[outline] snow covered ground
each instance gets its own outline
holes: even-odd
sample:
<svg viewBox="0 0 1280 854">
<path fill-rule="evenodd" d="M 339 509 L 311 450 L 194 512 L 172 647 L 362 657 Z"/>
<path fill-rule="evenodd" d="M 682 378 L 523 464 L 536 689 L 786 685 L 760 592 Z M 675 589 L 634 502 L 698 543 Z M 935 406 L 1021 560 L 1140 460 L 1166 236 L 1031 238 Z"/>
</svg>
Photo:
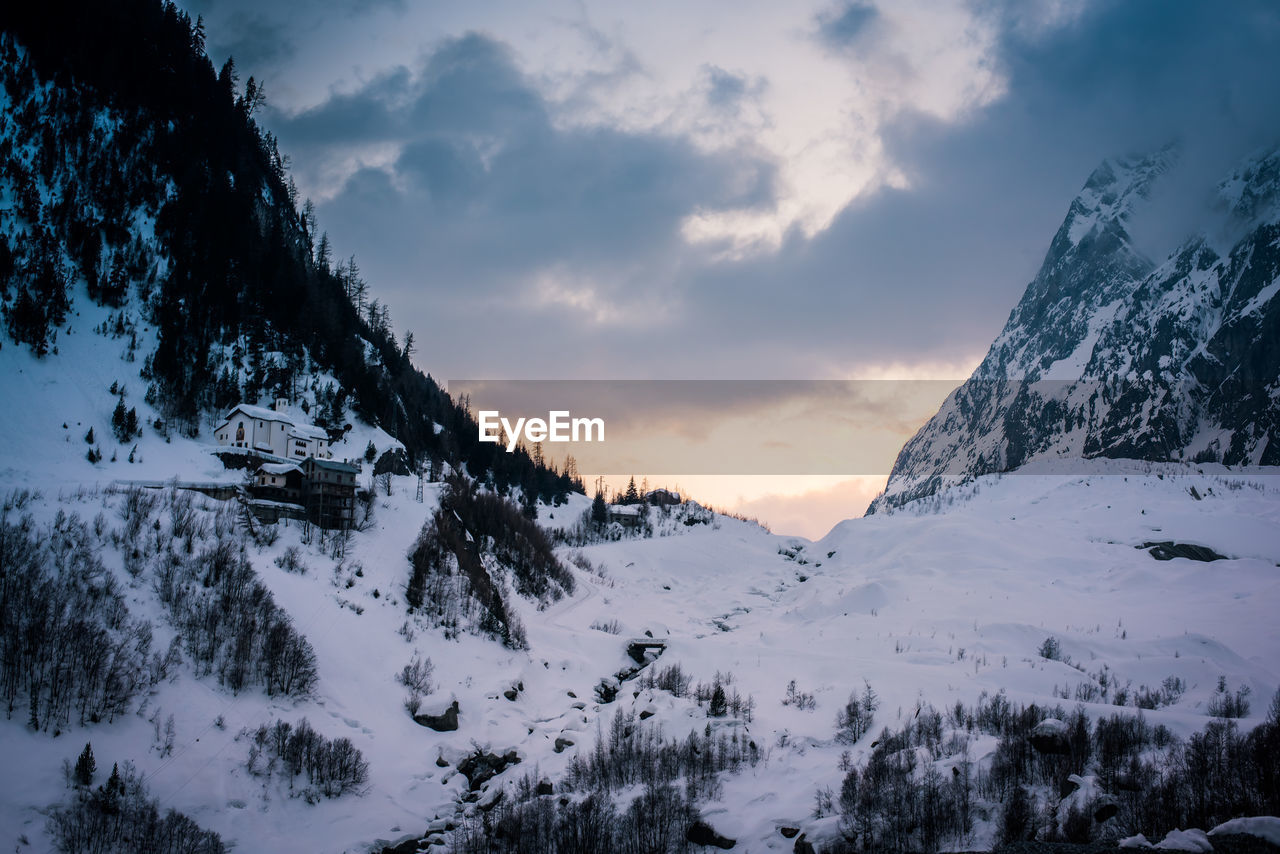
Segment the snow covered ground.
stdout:
<svg viewBox="0 0 1280 854">
<path fill-rule="evenodd" d="M 0 726 L 0 753 L 14 772 L 0 776 L 0 839 L 46 849 L 45 815 L 68 794 L 61 767 L 91 741 L 103 776 L 114 762 L 134 761 L 163 806 L 180 809 L 242 850 L 356 851 L 421 835 L 435 818 L 453 818 L 468 784 L 455 765 L 477 747 L 518 752 L 522 762 L 489 785 L 495 787 L 530 772 L 556 781 L 575 752 L 589 749 L 618 709 L 650 712 L 643 724 L 680 739 L 709 722 L 692 700 L 625 684 L 614 703 L 596 702 L 595 685 L 630 664 L 627 642 L 650 634 L 667 645 L 659 665 L 678 663 L 697 682 L 732 673 L 731 688 L 754 699 L 754 719 L 744 727 L 763 752 L 763 762 L 724 778 L 720 798 L 702 807 L 707 820 L 746 851 L 791 850 L 777 828 L 788 824 L 818 835 L 826 825 L 811 819 L 815 791 L 841 782 L 834 717 L 851 692 L 870 684 L 882 699 L 871 731 L 897 726 L 925 701 L 940 709 L 1005 689 L 1012 701 L 1050 703 L 1106 670 L 1113 684 L 1155 687 L 1171 676 L 1187 685 L 1175 705 L 1144 714 L 1183 736 L 1202 729 L 1218 680 L 1252 689 L 1254 722 L 1261 720 L 1280 679 L 1280 480 L 1275 473 L 1101 462 L 1092 473 L 991 476 L 888 514 L 843 522 L 817 543 L 773 533 L 725 516 L 666 536 L 596 544 L 581 550 L 591 569 L 575 568 L 577 593 L 544 609 L 512 595 L 531 647 L 517 652 L 466 633 L 454 641 L 407 618 L 404 596 L 410 547 L 438 501 L 438 483 L 416 502 L 414 478 L 395 478 L 391 496 L 377 495 L 374 522 L 337 560 L 291 523 L 271 546 L 249 548 L 253 567 L 316 650 L 320 676 L 314 698 L 294 703 L 251 687 L 236 694 L 185 666 L 122 719 L 52 734 L 30 732 L 20 714 Z M 75 334 L 58 336 L 59 356 L 38 360 L 8 343 L 0 351 L 0 491 L 39 489 L 29 511 L 44 525 L 60 511 L 119 528 L 121 495 L 105 489 L 113 480 L 238 480 L 200 439 L 162 438 L 145 426 L 134 464 L 110 435 L 111 381 L 124 380 L 145 424 L 154 419 L 132 364 L 118 361 L 120 340 L 93 334 L 102 313 L 73 320 Z M 366 791 L 309 804 L 284 782 L 249 775 L 246 731 L 279 718 L 295 722 L 305 717 L 326 737 L 350 737 L 371 765 Z M 442 734 L 413 723 L 397 674 L 416 652 L 433 660 L 435 686 L 422 711 L 437 711 L 458 700 L 460 729 Z M 131 614 L 152 620 L 161 650 L 173 634 L 150 578 L 126 574 L 119 551 L 103 540 L 101 558 L 124 584 Z M 1159 540 L 1208 546 L 1228 559 L 1158 561 L 1138 546 Z M 393 444 L 384 433 L 357 424 L 338 458 Z M 590 503 L 577 495 L 567 507 L 540 509 L 547 526 L 570 525 Z M 812 711 L 782 704 L 790 680 L 817 703 Z M 306 573 L 288 573 L 274 562 L 289 547 L 299 548 Z M 108 460 L 91 465 L 83 436 L 91 425 Z M 1037 651 L 1049 636 L 1073 664 L 1042 658 Z M 176 738 L 167 756 L 160 727 L 173 714 Z M 978 739 L 972 758 L 981 762 L 995 741 Z M 870 734 L 850 749 L 855 762 L 869 751 Z M 988 844 L 990 829 L 982 825 L 972 845 Z M 219 502 L 197 496 L 197 504 L 214 513 Z M 1099 716 L 1117 707 L 1085 705 Z M 557 754 L 557 738 L 575 743 Z"/>
<path fill-rule="evenodd" d="M 506 778 L 532 771 L 555 780 L 575 750 L 588 748 L 619 707 L 654 712 L 646 723 L 679 738 L 706 725 L 705 713 L 688 700 L 626 687 L 611 705 L 595 702 L 593 686 L 628 663 L 626 641 L 649 633 L 668 644 L 660 664 L 680 663 L 697 681 L 732 672 L 734 688 L 756 701 L 749 733 L 764 749 L 766 761 L 724 780 L 722 797 L 703 811 L 718 829 L 754 850 L 788 850 L 778 825 L 806 826 L 816 788 L 840 784 L 834 716 L 849 694 L 868 682 L 882 698 L 874 729 L 896 725 L 924 700 L 939 708 L 1005 689 L 1014 702 L 1058 702 L 1054 689 L 1072 688 L 1106 666 L 1120 684 L 1155 686 L 1172 675 L 1188 685 L 1177 705 L 1145 714 L 1184 735 L 1202 728 L 1218 678 L 1252 688 L 1258 718 L 1279 681 L 1280 482 L 1268 475 L 1142 475 L 1033 475 L 983 479 L 938 513 L 900 513 L 844 522 L 818 543 L 772 535 L 755 526 L 725 517 L 677 536 L 599 544 L 582 550 L 597 572 L 578 571 L 577 594 L 542 611 L 518 598 L 531 649 L 516 653 L 474 636 L 445 641 L 438 630 L 418 628 L 410 642 L 402 632 L 408 549 L 436 499 L 434 485 L 419 505 L 410 478 L 397 478 L 392 496 L 378 496 L 374 527 L 357 535 L 342 562 L 303 544 L 297 524 L 251 558 L 258 572 L 316 649 L 321 674 L 315 699 L 293 704 L 250 689 L 236 695 L 188 671 L 158 688 L 139 715 L 51 736 L 29 732 L 18 719 L 0 727 L 0 751 L 24 773 L 0 777 L 0 824 L 9 838 L 41 839 L 45 808 L 66 796 L 60 765 L 92 740 L 100 768 L 131 758 L 165 806 L 175 806 L 244 849 L 356 850 L 422 833 L 433 818 L 452 816 L 467 783 L 453 768 L 475 745 L 518 752 L 523 761 Z M 371 764 L 368 791 L 310 805 L 278 781 L 266 784 L 245 772 L 249 742 L 238 734 L 279 717 L 295 721 L 305 716 L 326 737 L 349 736 Z M 405 690 L 394 677 L 416 650 L 433 659 L 436 687 L 424 710 L 460 703 L 460 730 L 441 734 L 414 724 L 402 706 Z M 102 510 L 113 525 L 120 496 L 76 495 L 59 485 L 47 489 L 33 512 L 47 521 L 60 509 L 89 519 Z M 1197 543 L 1229 557 L 1217 562 L 1157 561 L 1136 545 L 1157 540 Z M 130 610 L 153 621 L 167 643 L 164 612 L 145 579 L 129 588 Z M 175 715 L 177 739 L 172 755 L 162 757 L 152 721 Z M 817 700 L 812 712 L 781 704 L 791 679 Z M 289 546 L 301 547 L 306 574 L 287 573 L 272 562 Z M 1086 672 L 1036 654 L 1048 635 Z M 117 555 L 104 546 L 104 560 L 126 580 Z M 571 508 L 542 509 L 563 518 L 581 511 L 581 500 Z M 562 754 L 553 752 L 557 737 L 576 742 Z M 618 635 L 590 628 L 616 619 Z M 519 683 L 524 688 L 512 702 L 503 693 Z M 32 480 L 12 476 L 4 489 Z"/>
</svg>

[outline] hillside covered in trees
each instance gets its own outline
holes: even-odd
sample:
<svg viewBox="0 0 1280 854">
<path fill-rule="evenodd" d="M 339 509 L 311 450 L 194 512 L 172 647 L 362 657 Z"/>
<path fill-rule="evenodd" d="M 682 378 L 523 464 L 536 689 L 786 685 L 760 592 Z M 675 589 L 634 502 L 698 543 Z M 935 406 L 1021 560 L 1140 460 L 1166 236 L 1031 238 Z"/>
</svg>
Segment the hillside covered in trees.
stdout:
<svg viewBox="0 0 1280 854">
<path fill-rule="evenodd" d="M 0 220 L 0 296 L 9 339 L 43 357 L 55 356 L 59 334 L 69 334 L 81 285 L 98 304 L 122 309 L 114 330 L 141 364 L 148 402 L 165 415 L 160 429 L 197 435 L 202 419 L 237 402 L 299 397 L 305 383 L 321 374 L 333 379 L 313 391 L 312 418 L 335 435 L 341 434 L 347 409 L 404 443 L 412 464 L 433 460 L 465 465 L 474 475 L 489 472 L 499 490 L 517 486 L 548 501 L 582 486 L 519 450 L 511 454 L 479 440 L 471 415 L 410 361 L 417 345 L 412 331 L 397 339 L 387 310 L 362 278 L 355 256 L 337 262 L 308 202 L 299 199 L 276 139 L 253 118 L 265 99 L 261 81 L 240 79 L 232 60 L 216 70 L 204 50 L 204 28 L 171 3 L 137 0 L 108 4 L 60 0 L 41 4 L 8 4 L 0 14 L 0 75 L 6 104 L 0 123 L 0 175 L 9 201 Z M 141 329 L 125 308 L 135 307 L 145 324 Z"/>
</svg>

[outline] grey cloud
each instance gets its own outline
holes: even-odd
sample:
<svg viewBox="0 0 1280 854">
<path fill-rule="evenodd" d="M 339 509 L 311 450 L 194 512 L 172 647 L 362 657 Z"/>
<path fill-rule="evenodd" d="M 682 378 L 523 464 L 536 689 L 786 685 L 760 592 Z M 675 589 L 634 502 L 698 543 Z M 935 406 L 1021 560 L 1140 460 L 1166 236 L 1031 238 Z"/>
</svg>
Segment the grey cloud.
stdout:
<svg viewBox="0 0 1280 854">
<path fill-rule="evenodd" d="M 276 65 L 289 59 L 295 54 L 296 48 L 290 27 L 283 21 L 272 19 L 260 13 L 251 12 L 236 16 L 217 29 L 214 36 L 207 41 L 210 55 L 218 57 L 234 57 L 239 68 L 260 69 Z"/>
<path fill-rule="evenodd" d="M 699 205 L 723 206 L 768 200 L 773 176 L 769 164 L 703 155 L 684 140 L 655 133 L 626 133 L 606 128 L 557 128 L 542 98 L 516 67 L 505 46 L 473 33 L 445 43 L 416 70 L 398 69 L 382 74 L 354 93 L 341 94 L 297 116 L 273 115 L 270 123 L 287 150 L 305 152 L 312 169 L 323 160 L 367 145 L 390 144 L 398 150 L 387 169 L 366 168 L 351 176 L 333 198 L 320 206 L 321 222 L 340 238 L 338 250 L 356 249 L 372 282 L 403 304 L 442 305 L 500 314 L 526 299 L 529 275 L 550 267 L 577 283 L 585 282 L 605 300 L 627 303 L 638 289 L 662 288 L 665 282 L 652 274 L 663 255 L 675 259 L 683 250 L 677 227 Z"/>
<path fill-rule="evenodd" d="M 855 43 L 868 27 L 879 15 L 874 6 L 860 2 L 843 2 L 831 10 L 819 15 L 816 22 L 820 40 L 829 47 L 835 49 L 844 49 Z"/>
<path fill-rule="evenodd" d="M 707 101 L 710 106 L 723 109 L 736 109 L 740 101 L 748 92 L 748 82 L 744 76 L 734 74 L 715 66 L 708 66 L 706 70 L 707 82 Z"/>
<path fill-rule="evenodd" d="M 751 356 L 766 369 L 777 360 L 806 364 L 932 360 L 949 361 L 983 352 L 1038 267 L 1071 199 L 1101 158 L 1159 147 L 1174 137 L 1183 140 L 1183 165 L 1158 191 L 1138 236 L 1146 252 L 1159 257 L 1203 218 L 1211 183 L 1256 146 L 1280 143 L 1280 12 L 1269 4 L 1241 2 L 1228 7 L 1150 2 L 1101 5 L 1064 30 L 1032 40 L 1009 31 L 996 58 L 1008 76 L 1009 92 L 1000 100 L 957 127 L 909 114 L 888 130 L 886 149 L 912 181 L 908 190 L 885 189 L 848 207 L 827 231 L 810 241 L 794 236 L 775 257 L 699 269 L 689 289 L 697 303 L 689 310 L 704 338 L 723 342 L 752 341 Z"/>
<path fill-rule="evenodd" d="M 345 4 L 348 15 L 356 16 L 375 11 L 381 8 L 387 8 L 399 11 L 406 10 L 406 0 L 348 0 Z"/>
<path fill-rule="evenodd" d="M 207 36 L 206 44 L 209 55 L 219 65 L 232 55 L 244 75 L 253 74 L 258 78 L 270 80 L 297 56 L 299 46 L 316 37 L 322 28 L 335 22 L 350 23 L 384 10 L 401 14 L 406 8 L 405 0 L 275 0 L 267 4 L 252 0 L 178 0 L 178 5 L 194 17 L 204 17 Z"/>
<path fill-rule="evenodd" d="M 828 230 L 810 240 L 793 234 L 777 254 L 717 262 L 679 238 L 679 220 L 692 210 L 769 202 L 774 178 L 770 165 L 735 152 L 707 155 L 677 137 L 556 126 L 536 86 L 521 74 L 502 45 L 478 35 L 450 41 L 413 69 L 398 69 L 298 116 L 271 115 L 269 125 L 303 170 L 362 146 L 393 145 L 398 152 L 386 168 L 359 170 L 319 212 L 341 255 L 355 250 L 376 293 L 390 301 L 399 326 L 416 331 L 422 365 L 444 375 L 619 377 L 812 377 L 858 362 L 953 361 L 983 352 L 1036 270 L 1072 196 L 1101 158 L 1184 138 L 1187 189 L 1170 184 L 1164 210 L 1178 211 L 1247 149 L 1280 139 L 1280 27 L 1270 4 L 1245 0 L 1225 6 L 1147 1 L 1094 7 L 1068 28 L 1030 36 L 1010 19 L 994 60 L 1009 81 L 1006 96 L 955 126 L 908 114 L 887 130 L 886 150 L 911 181 L 906 190 L 886 189 L 849 205 Z M 616 324 L 594 325 L 576 308 L 530 301 L 529 276 L 547 268 L 595 288 L 600 299 L 623 314 Z M 828 44 L 847 44 L 874 22 L 873 13 L 842 5 L 823 20 Z M 727 72 L 707 70 L 707 100 L 730 103 L 755 85 Z M 1171 215 L 1139 237 L 1152 254 L 1190 225 Z M 648 299 L 667 309 L 658 321 L 644 322 L 635 306 Z"/>
</svg>

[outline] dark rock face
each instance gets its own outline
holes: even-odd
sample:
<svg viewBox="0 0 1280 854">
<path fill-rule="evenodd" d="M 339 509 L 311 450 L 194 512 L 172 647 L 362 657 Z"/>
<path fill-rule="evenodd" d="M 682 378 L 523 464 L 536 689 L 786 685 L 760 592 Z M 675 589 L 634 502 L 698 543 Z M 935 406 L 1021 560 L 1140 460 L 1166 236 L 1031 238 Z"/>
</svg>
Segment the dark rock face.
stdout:
<svg viewBox="0 0 1280 854">
<path fill-rule="evenodd" d="M 400 843 L 394 846 L 388 846 L 384 847 L 380 850 L 380 854 L 417 854 L 424 843 L 420 838 L 413 838 Z"/>
<path fill-rule="evenodd" d="M 477 791 L 485 783 L 511 766 L 520 762 L 519 754 L 513 750 L 501 755 L 490 753 L 482 750 L 478 750 L 458 764 L 458 770 L 468 779 L 471 791 Z"/>
<path fill-rule="evenodd" d="M 1068 755 L 1070 751 L 1069 745 L 1064 737 L 1057 734 L 1048 734 L 1046 735 L 1033 735 L 1030 739 L 1030 744 L 1037 752 L 1048 755 Z"/>
<path fill-rule="evenodd" d="M 1227 559 L 1226 557 L 1205 546 L 1167 541 L 1161 542 L 1146 542 L 1140 548 L 1149 549 L 1152 557 L 1157 560 L 1166 561 L 1176 558 L 1183 558 L 1205 562 Z"/>
<path fill-rule="evenodd" d="M 643 666 L 650 663 L 661 655 L 666 646 L 665 642 L 659 641 L 642 642 L 634 641 L 628 644 L 627 653 L 637 665 Z"/>
<path fill-rule="evenodd" d="M 1033 749 L 1040 753 L 1048 755 L 1068 755 L 1070 751 L 1070 746 L 1065 728 L 1060 721 L 1049 719 L 1038 725 L 1031 734 L 1029 741 Z"/>
<path fill-rule="evenodd" d="M 458 730 L 459 704 L 455 699 L 449 708 L 442 715 L 419 714 L 414 716 L 414 721 L 420 725 L 427 727 L 439 732 L 454 731 Z"/>
<path fill-rule="evenodd" d="M 611 703 L 616 699 L 619 688 L 618 683 L 616 679 L 602 679 L 595 689 L 595 693 L 597 701 L 603 704 L 607 704 Z"/>
<path fill-rule="evenodd" d="M 686 833 L 686 837 L 689 842 L 696 845 L 714 847 L 726 850 L 734 848 L 736 841 L 719 835 L 711 826 L 702 821 L 695 821 L 689 827 Z"/>
<path fill-rule="evenodd" d="M 554 744 L 554 750 L 556 753 L 560 753 L 568 747 L 572 746 L 576 743 L 563 737 L 557 737 Z"/>
<path fill-rule="evenodd" d="M 784 838 L 791 839 L 797 836 L 800 828 L 784 826 L 779 828 L 779 831 Z"/>
<path fill-rule="evenodd" d="M 884 511 L 979 475 L 1012 470 L 1032 460 L 1104 457 L 1268 465 L 1280 463 L 1280 411 L 1272 403 L 1280 381 L 1280 298 L 1280 149 L 1244 164 L 1219 185 L 1219 201 L 1230 238 L 1192 237 L 1158 265 L 1135 250 L 1129 232 L 1154 184 L 1173 164 L 1176 154 L 1168 148 L 1149 157 L 1109 161 L 1096 170 L 1072 204 L 1037 273 L 976 372 L 944 402 L 938 413 L 904 446 L 895 463 L 886 491 L 867 512 Z M 1206 220 L 1206 234 L 1221 228 Z"/>
<path fill-rule="evenodd" d="M 814 846 L 806 840 L 805 835 L 801 834 L 797 839 L 793 847 L 794 854 L 816 854 Z"/>
<path fill-rule="evenodd" d="M 409 475 L 410 471 L 407 458 L 403 450 L 395 449 L 382 453 L 375 462 L 373 472 L 375 476 L 389 472 L 398 476 Z"/>
</svg>

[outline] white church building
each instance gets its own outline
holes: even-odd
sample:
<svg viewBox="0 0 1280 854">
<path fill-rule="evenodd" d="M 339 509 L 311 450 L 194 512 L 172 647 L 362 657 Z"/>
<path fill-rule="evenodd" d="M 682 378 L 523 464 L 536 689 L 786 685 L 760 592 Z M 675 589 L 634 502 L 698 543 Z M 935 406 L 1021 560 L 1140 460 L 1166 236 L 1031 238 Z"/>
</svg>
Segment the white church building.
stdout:
<svg viewBox="0 0 1280 854">
<path fill-rule="evenodd" d="M 278 398 L 273 409 L 241 403 L 231 409 L 214 430 L 219 445 L 252 450 L 288 460 L 304 460 L 308 458 L 331 459 L 328 436 L 324 430 L 311 424 L 297 422 L 286 412 L 287 402 Z"/>
</svg>

